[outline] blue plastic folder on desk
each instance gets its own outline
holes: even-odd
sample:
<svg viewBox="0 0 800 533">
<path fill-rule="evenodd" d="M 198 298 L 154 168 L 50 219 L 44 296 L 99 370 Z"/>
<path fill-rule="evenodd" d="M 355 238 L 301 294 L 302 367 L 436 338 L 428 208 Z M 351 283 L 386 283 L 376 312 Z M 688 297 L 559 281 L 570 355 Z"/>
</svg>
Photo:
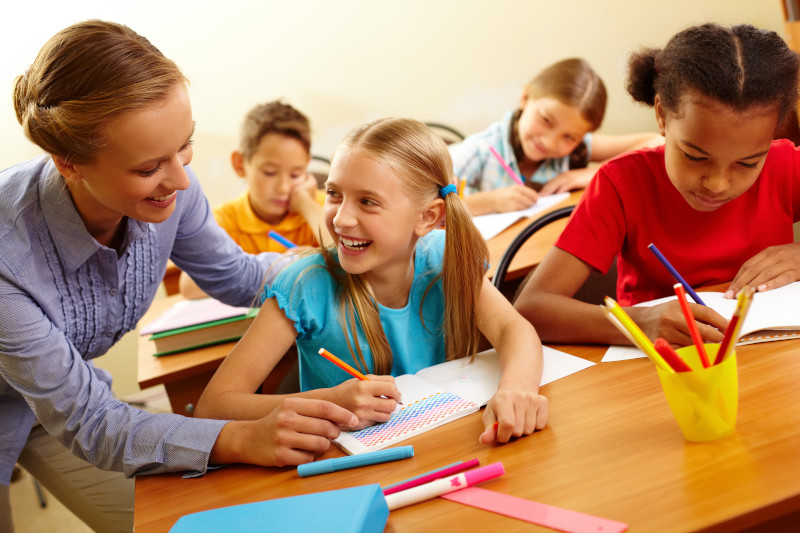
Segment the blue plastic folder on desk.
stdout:
<svg viewBox="0 0 800 533">
<path fill-rule="evenodd" d="M 371 533 L 384 531 L 388 519 L 389 511 L 380 485 L 372 484 L 331 491 L 308 494 L 221 508 L 182 516 L 171 529 L 169 533 L 214 533 L 218 532 L 261 533 L 272 531 L 304 533 L 318 531 Z"/>
</svg>

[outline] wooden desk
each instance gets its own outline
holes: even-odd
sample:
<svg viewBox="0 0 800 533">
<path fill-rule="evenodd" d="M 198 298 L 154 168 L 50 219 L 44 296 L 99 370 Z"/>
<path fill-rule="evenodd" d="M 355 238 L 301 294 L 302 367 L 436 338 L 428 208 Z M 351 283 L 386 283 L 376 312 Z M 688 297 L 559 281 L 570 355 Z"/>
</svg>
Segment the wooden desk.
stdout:
<svg viewBox="0 0 800 533">
<path fill-rule="evenodd" d="M 505 280 L 511 280 L 522 277 L 529 273 L 535 266 L 539 264 L 546 254 L 556 241 L 566 225 L 567 218 L 552 223 L 538 232 L 527 241 L 521 248 L 510 265 Z M 582 190 L 572 192 L 566 200 L 532 217 L 519 221 L 488 241 L 487 242 L 490 254 L 490 268 L 487 274 L 491 279 L 505 251 L 517 235 L 532 221 L 549 212 L 571 205 L 576 205 L 583 194 Z"/>
<path fill-rule="evenodd" d="M 219 507 L 371 483 L 390 484 L 455 461 L 478 457 L 483 464 L 502 460 L 507 475 L 483 484 L 484 488 L 628 523 L 632 532 L 733 531 L 772 521 L 764 530 L 777 531 L 800 524 L 800 387 L 800 340 L 751 345 L 738 348 L 740 401 L 736 434 L 719 441 L 697 445 L 684 440 L 670 412 L 652 364 L 646 359 L 600 364 L 542 387 L 542 392 L 550 398 L 550 421 L 546 430 L 501 446 L 483 446 L 476 441 L 482 429 L 480 414 L 474 414 L 403 442 L 414 445 L 415 457 L 407 460 L 300 479 L 293 468 L 278 469 L 239 465 L 227 467 L 198 479 L 183 480 L 178 473 L 136 478 L 135 527 L 137 533 L 166 532 L 182 514 Z M 391 512 L 386 532 L 450 531 L 469 532 L 550 530 L 439 499 Z M 556 347 L 597 362 L 604 351 L 599 347 Z M 324 457 L 342 456 L 338 449 L 331 449 Z"/>
<path fill-rule="evenodd" d="M 154 345 L 147 337 L 140 337 L 138 349 L 138 381 L 140 387 L 145 388 L 161 384 L 165 385 L 173 411 L 179 414 L 190 415 L 208 381 L 235 344 L 223 344 L 157 358 L 153 357 Z M 539 232 L 522 247 L 511 265 L 506 280 L 522 277 L 540 262 L 558 237 L 566 223 L 565 219 L 556 222 Z M 533 219 L 524 219 L 508 228 L 488 242 L 490 254 L 491 268 L 488 274 L 491 277 L 504 252 L 513 239 Z M 164 299 L 156 300 L 142 319 L 140 324 L 147 324 L 180 299 L 178 294 Z M 177 276 L 180 272 L 171 262 L 164 282 L 177 287 Z M 566 200 L 543 213 L 577 203 L 583 191 L 576 191 Z M 282 368 L 275 373 L 279 376 L 289 369 Z M 283 360 L 284 367 L 289 365 Z"/>
<path fill-rule="evenodd" d="M 182 414 L 191 416 L 200 395 L 215 371 L 233 347 L 235 343 L 226 343 L 162 357 L 154 357 L 155 347 L 149 336 L 140 336 L 138 346 L 138 382 L 141 389 L 161 384 L 165 386 L 174 413 Z M 179 294 L 155 300 L 142 319 L 140 324 L 147 324 L 182 298 Z"/>
</svg>

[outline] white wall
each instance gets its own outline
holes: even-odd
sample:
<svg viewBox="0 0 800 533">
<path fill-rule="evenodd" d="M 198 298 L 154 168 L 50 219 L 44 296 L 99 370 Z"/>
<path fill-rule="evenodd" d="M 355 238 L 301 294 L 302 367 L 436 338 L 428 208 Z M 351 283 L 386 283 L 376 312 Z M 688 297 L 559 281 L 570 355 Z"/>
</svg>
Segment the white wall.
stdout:
<svg viewBox="0 0 800 533">
<path fill-rule="evenodd" d="M 611 98 L 602 130 L 609 133 L 655 129 L 651 111 L 633 103 L 623 89 L 627 53 L 639 45 L 662 46 L 671 34 L 688 25 L 709 20 L 725 23 L 747 22 L 783 33 L 780 0 L 561 0 L 555 3 L 538 0 L 405 0 L 397 3 L 377 0 L 207 1 L 68 2 L 45 0 L 33 4 L 19 3 L 0 14 L 0 96 L 9 94 L 14 77 L 24 71 L 47 38 L 66 25 L 88 18 L 102 18 L 125 23 L 150 40 L 182 68 L 191 81 L 190 90 L 197 122 L 195 167 L 209 196 L 218 201 L 233 195 L 240 187 L 229 170 L 228 155 L 235 144 L 241 117 L 254 104 L 282 96 L 310 116 L 314 130 L 313 151 L 328 156 L 350 127 L 379 116 L 406 116 L 451 124 L 466 133 L 479 131 L 516 104 L 523 85 L 541 68 L 560 58 L 584 56 L 604 78 Z M 7 95 L 0 109 L 0 169 L 37 152 L 23 137 Z"/>
<path fill-rule="evenodd" d="M 138 0 L 130 2 L 41 0 L 35 3 L 17 2 L 0 10 L 0 169 L 39 153 L 24 137 L 14 115 L 10 97 L 13 79 L 27 68 L 44 42 L 58 30 L 89 17 L 123 22 L 147 37 L 182 68 L 189 79 L 196 125 L 194 168 L 213 204 L 230 197 L 242 190 L 228 166 L 229 152 L 234 148 L 241 118 L 256 103 L 282 97 L 306 113 L 313 121 L 313 152 L 328 156 L 350 127 L 380 116 L 404 116 L 447 123 L 466 133 L 479 131 L 515 105 L 525 83 L 541 68 L 564 57 L 581 56 L 588 60 L 606 81 L 610 100 L 602 132 L 656 130 L 651 110 L 634 104 L 624 91 L 624 70 L 628 52 L 641 45 L 661 47 L 672 34 L 689 25 L 711 20 L 723 23 L 746 22 L 784 34 L 780 0 L 564 0 L 547 2 L 539 0 L 404 0 L 396 3 L 381 0 L 191 1 Z M 126 342 L 126 374 L 131 382 L 133 342 Z"/>
</svg>

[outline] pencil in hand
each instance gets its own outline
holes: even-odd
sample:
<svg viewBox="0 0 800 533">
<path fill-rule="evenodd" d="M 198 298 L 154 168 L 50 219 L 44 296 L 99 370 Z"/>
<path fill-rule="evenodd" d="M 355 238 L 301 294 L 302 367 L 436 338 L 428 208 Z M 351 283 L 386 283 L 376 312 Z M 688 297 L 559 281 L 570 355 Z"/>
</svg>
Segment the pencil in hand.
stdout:
<svg viewBox="0 0 800 533">
<path fill-rule="evenodd" d="M 360 380 L 370 380 L 364 374 L 328 351 L 321 347 L 318 352 L 319 354 L 352 376 Z"/>
<path fill-rule="evenodd" d="M 337 366 L 352 376 L 363 381 L 370 381 L 370 379 L 362 373 L 324 348 L 320 348 L 318 352 L 323 357 Z M 399 406 L 404 404 L 400 401 L 398 401 Z"/>
<path fill-rule="evenodd" d="M 692 288 L 689 284 L 678 272 L 673 266 L 653 243 L 651 243 L 647 246 L 650 250 L 677 282 L 681 284 L 687 293 L 691 296 L 695 303 L 706 306 L 705 302 L 700 297 Z"/>
</svg>

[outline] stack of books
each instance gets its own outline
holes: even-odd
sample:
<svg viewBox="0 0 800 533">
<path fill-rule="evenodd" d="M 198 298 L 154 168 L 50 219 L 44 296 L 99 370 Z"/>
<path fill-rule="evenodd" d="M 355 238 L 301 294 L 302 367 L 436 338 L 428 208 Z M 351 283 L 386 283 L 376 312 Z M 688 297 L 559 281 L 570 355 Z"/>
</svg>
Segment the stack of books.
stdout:
<svg viewBox="0 0 800 533">
<path fill-rule="evenodd" d="M 258 308 L 238 307 L 229 306 L 211 298 L 181 301 L 175 304 L 155 320 L 142 328 L 140 335 L 150 335 L 150 339 L 156 344 L 155 356 L 167 355 L 211 345 L 238 340 L 246 331 L 258 312 Z"/>
</svg>

